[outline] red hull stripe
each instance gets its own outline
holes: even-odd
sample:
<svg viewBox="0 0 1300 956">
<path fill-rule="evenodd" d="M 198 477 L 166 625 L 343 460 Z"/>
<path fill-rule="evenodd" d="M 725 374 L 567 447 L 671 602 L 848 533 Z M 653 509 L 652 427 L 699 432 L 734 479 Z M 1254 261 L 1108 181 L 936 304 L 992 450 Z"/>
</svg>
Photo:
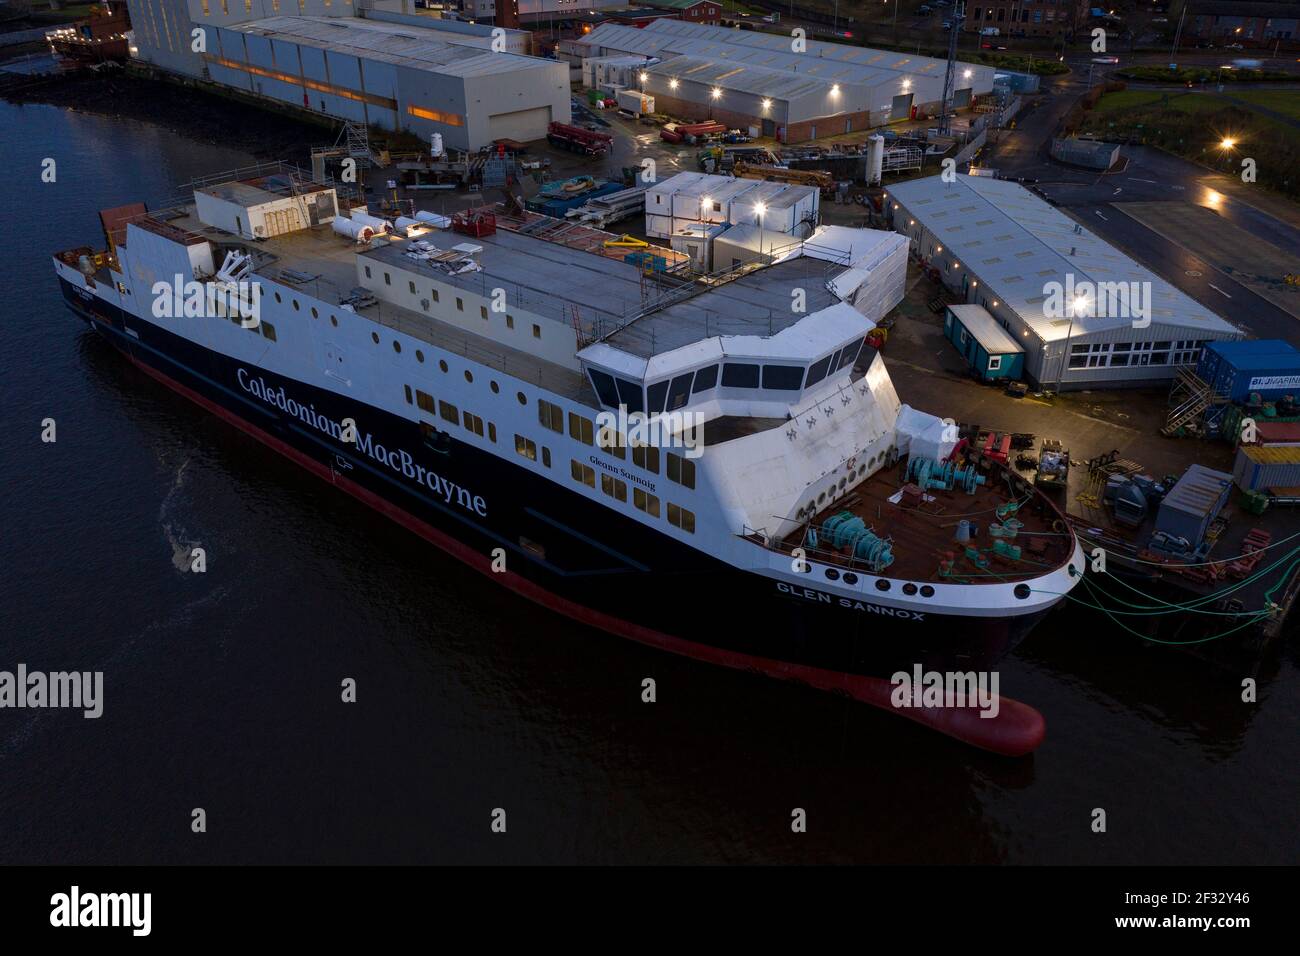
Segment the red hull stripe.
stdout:
<svg viewBox="0 0 1300 956">
<path fill-rule="evenodd" d="M 492 572 L 490 555 L 480 553 L 246 421 L 133 356 L 127 357 L 146 374 L 408 529 L 459 560 L 528 599 L 586 625 L 651 646 L 716 665 L 759 672 L 771 677 L 804 684 L 817 689 L 838 693 L 904 717 L 975 746 L 1009 756 L 1020 756 L 1034 751 L 1044 738 L 1045 723 L 1039 711 L 1017 701 L 1002 696 L 998 717 L 986 719 L 970 708 L 895 708 L 890 701 L 893 685 L 884 679 L 838 672 L 735 652 L 668 635 L 592 609 L 558 595 L 513 572 Z"/>
</svg>

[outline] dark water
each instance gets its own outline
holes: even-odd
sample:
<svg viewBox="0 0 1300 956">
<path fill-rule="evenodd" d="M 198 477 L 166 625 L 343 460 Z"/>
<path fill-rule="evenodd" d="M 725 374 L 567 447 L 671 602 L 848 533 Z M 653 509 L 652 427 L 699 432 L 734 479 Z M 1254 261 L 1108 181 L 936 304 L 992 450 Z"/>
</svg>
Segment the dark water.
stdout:
<svg viewBox="0 0 1300 956">
<path fill-rule="evenodd" d="M 0 224 L 0 288 L 3 298 L 0 596 L 0 668 L 104 670 L 106 713 L 97 722 L 66 711 L 0 710 L 0 862 L 781 862 L 1294 862 L 1297 855 L 1297 757 L 1300 752 L 1300 683 L 1293 642 L 1261 675 L 1260 704 L 1239 703 L 1240 673 L 1216 671 L 1070 611 L 1050 619 L 1002 669 L 1002 690 L 1046 714 L 1049 739 L 1032 759 L 1013 762 L 979 753 L 856 703 L 671 657 L 570 624 L 511 596 L 141 376 L 98 342 L 61 306 L 47 253 L 98 240 L 97 210 L 139 199 L 159 201 L 190 177 L 248 163 L 251 157 L 179 141 L 148 126 L 57 110 L 0 104 L 0 158 L 6 201 Z M 194 545 L 207 549 L 207 574 L 181 573 L 173 561 Z M 687 592 L 653 599 L 724 602 L 728 596 Z M 639 702 L 643 677 L 657 678 L 659 703 Z M 40 183 L 40 160 L 58 159 L 58 183 Z M 809 833 L 790 833 L 793 807 L 808 811 Z M 39 442 L 39 422 L 57 419 L 58 443 Z M 360 702 L 340 703 L 340 681 L 355 678 Z M 489 832 L 495 807 L 507 809 L 508 834 Z M 207 810 L 208 833 L 190 832 L 192 808 Z M 1090 832 L 1090 812 L 1107 810 L 1108 833 Z"/>
</svg>

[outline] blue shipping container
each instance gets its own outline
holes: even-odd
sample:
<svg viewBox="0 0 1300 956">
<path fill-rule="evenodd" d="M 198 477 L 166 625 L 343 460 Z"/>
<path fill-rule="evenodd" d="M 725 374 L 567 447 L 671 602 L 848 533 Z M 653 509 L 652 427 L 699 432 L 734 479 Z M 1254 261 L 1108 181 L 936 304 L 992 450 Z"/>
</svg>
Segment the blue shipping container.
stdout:
<svg viewBox="0 0 1300 956">
<path fill-rule="evenodd" d="M 1276 351 L 1285 344 L 1278 339 L 1261 340 L 1213 341 L 1207 343 L 1198 359 L 1197 374 L 1204 382 L 1212 383 L 1216 381 L 1225 358 L 1245 355 L 1264 354 Z"/>
<path fill-rule="evenodd" d="M 1276 400 L 1288 394 L 1300 394 L 1300 351 L 1283 340 L 1251 340 L 1231 342 L 1211 342 L 1206 345 L 1198 366 L 1198 376 L 1214 386 L 1215 390 L 1235 402 L 1244 402 L 1255 392 L 1267 401 Z"/>
</svg>

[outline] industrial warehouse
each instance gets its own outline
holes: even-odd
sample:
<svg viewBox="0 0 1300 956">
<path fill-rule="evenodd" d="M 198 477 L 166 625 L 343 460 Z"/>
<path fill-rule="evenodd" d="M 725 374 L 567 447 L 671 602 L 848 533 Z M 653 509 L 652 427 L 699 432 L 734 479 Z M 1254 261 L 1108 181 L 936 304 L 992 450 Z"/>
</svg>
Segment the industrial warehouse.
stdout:
<svg viewBox="0 0 1300 956">
<path fill-rule="evenodd" d="M 306 108 L 388 130 L 407 130 L 424 138 L 439 132 L 449 147 L 475 150 L 501 137 L 527 141 L 544 137 L 550 121 L 567 122 L 570 117 L 569 88 L 565 66 L 544 59 L 487 51 L 418 34 L 412 27 L 344 18 L 277 17 L 210 30 L 215 39 L 209 49 L 209 70 L 214 81 Z"/>
<path fill-rule="evenodd" d="M 611 58 L 625 64 L 631 55 L 644 58 L 636 77 L 639 89 L 654 97 L 658 112 L 687 116 L 707 116 L 725 124 L 791 143 L 870 129 L 896 121 L 937 114 L 942 100 L 947 64 L 945 60 L 809 40 L 804 52 L 793 53 L 791 37 L 659 19 L 642 28 L 607 23 L 564 49 L 585 61 Z M 974 98 L 993 91 L 994 67 L 958 62 L 951 103 L 955 109 L 971 106 Z"/>
<path fill-rule="evenodd" d="M 138 13 L 137 57 L 167 71 L 205 78 L 211 82 L 298 108 L 391 131 L 408 131 L 425 139 L 437 132 L 449 148 L 475 150 L 501 137 L 524 141 L 545 137 L 549 122 L 569 122 L 571 112 L 567 68 L 552 60 L 490 50 L 490 28 L 421 18 L 426 23 L 395 22 L 352 16 L 349 4 L 344 15 L 298 16 L 252 17 L 251 6 L 239 5 L 232 14 L 204 1 L 202 10 L 173 9 L 170 0 L 136 0 L 131 5 Z M 191 52 L 188 28 L 177 35 L 165 27 L 182 19 L 190 26 L 202 25 L 205 42 L 202 53 Z M 503 31 L 507 49 L 519 49 L 528 36 L 517 31 Z"/>
<path fill-rule="evenodd" d="M 910 238 L 913 250 L 950 291 L 986 312 L 989 318 L 958 316 L 972 330 L 996 323 L 1024 346 L 1023 374 L 1041 387 L 1059 389 L 1105 386 L 1148 385 L 1174 378 L 1179 367 L 1195 364 L 1203 346 L 1209 341 L 1240 339 L 1242 332 L 1015 182 L 980 176 L 957 176 L 951 183 L 938 176 L 896 184 L 886 194 L 887 211 L 896 230 Z"/>
</svg>

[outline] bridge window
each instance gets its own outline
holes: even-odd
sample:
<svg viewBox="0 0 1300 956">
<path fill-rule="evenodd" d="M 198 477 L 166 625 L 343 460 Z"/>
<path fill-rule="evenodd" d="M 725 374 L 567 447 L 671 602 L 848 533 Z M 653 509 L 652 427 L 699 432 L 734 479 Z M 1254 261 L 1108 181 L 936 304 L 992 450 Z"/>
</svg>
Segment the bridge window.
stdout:
<svg viewBox="0 0 1300 956">
<path fill-rule="evenodd" d="M 825 378 L 828 372 L 831 359 L 833 356 L 828 355 L 815 363 L 809 368 L 805 384 L 805 388 L 813 386 Z"/>
<path fill-rule="evenodd" d="M 777 390 L 799 390 L 804 376 L 804 368 L 800 366 L 763 365 L 762 382 L 763 388 Z"/>
<path fill-rule="evenodd" d="M 647 407 L 646 411 L 650 414 L 655 414 L 663 411 L 665 400 L 670 383 L 667 379 L 650 385 L 647 389 Z"/>
<path fill-rule="evenodd" d="M 692 393 L 698 393 L 715 387 L 717 383 L 718 373 L 718 365 L 714 364 L 701 369 L 696 373 Z"/>
<path fill-rule="evenodd" d="M 616 408 L 619 404 L 618 392 L 613 377 L 602 371 L 593 368 L 588 370 L 593 386 L 602 404 Z"/>
<path fill-rule="evenodd" d="M 722 377 L 722 387 L 747 388 L 758 388 L 760 383 L 760 372 L 758 364 L 736 363 L 726 363 L 723 368 Z"/>
<path fill-rule="evenodd" d="M 691 390 L 691 386 L 694 372 L 672 378 L 669 390 L 667 406 L 668 411 L 679 409 L 687 404 Z"/>
<path fill-rule="evenodd" d="M 629 412 L 642 412 L 644 408 L 644 402 L 640 385 L 618 377 L 616 381 L 621 404 L 625 406 Z"/>
</svg>

